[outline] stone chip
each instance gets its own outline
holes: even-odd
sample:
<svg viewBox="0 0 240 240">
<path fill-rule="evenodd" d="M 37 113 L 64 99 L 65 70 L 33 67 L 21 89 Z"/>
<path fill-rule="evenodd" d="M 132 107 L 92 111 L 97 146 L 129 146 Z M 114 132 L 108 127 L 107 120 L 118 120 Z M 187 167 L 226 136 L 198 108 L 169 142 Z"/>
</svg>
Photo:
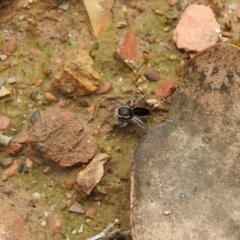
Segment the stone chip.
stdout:
<svg viewBox="0 0 240 240">
<path fill-rule="evenodd" d="M 84 195 L 89 195 L 95 186 L 99 183 L 101 179 L 107 171 L 110 158 L 110 156 L 105 153 L 103 153 L 95 156 L 93 160 L 89 163 L 87 167 L 78 173 L 76 179 L 76 186 L 80 193 Z"/>
<path fill-rule="evenodd" d="M 56 89 L 60 90 L 64 94 L 74 94 L 77 96 L 81 96 L 89 94 L 95 91 L 99 85 L 101 79 L 99 75 L 93 67 L 93 61 L 86 51 L 82 50 L 78 50 L 77 56 L 74 52 L 69 53 L 69 57 L 67 58 L 72 60 L 66 60 L 64 67 L 60 71 L 60 72 L 52 81 L 52 83 Z"/>
</svg>

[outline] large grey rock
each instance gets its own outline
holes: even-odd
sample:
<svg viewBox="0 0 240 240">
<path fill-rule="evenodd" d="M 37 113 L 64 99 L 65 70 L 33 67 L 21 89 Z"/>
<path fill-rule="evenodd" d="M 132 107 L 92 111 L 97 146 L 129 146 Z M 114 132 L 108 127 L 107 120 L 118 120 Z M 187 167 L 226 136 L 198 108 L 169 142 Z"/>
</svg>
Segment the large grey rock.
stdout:
<svg viewBox="0 0 240 240">
<path fill-rule="evenodd" d="M 218 44 L 200 53 L 187 64 L 184 73 L 183 85 L 172 99 L 172 108 L 167 121 L 159 126 L 150 130 L 143 137 L 135 153 L 132 177 L 131 208 L 131 216 L 133 239 L 142 240 L 197 239 L 227 239 L 236 240 L 240 239 L 240 186 L 240 131 L 239 127 L 240 121 L 240 51 L 238 47 L 226 44 Z"/>
</svg>

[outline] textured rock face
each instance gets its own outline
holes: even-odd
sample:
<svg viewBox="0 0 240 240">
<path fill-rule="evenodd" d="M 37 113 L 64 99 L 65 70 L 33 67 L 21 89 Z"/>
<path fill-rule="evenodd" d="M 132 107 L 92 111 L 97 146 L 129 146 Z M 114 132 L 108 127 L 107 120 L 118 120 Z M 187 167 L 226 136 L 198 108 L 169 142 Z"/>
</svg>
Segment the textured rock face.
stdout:
<svg viewBox="0 0 240 240">
<path fill-rule="evenodd" d="M 100 84 L 100 77 L 98 73 L 94 70 L 92 66 L 93 62 L 91 58 L 86 51 L 78 51 L 78 53 L 76 56 L 73 52 L 71 56 L 70 53 L 68 59 L 65 64 L 63 68 L 57 76 L 52 80 L 52 84 L 60 91 L 65 94 L 71 94 L 73 93 L 78 96 L 82 96 L 94 92 Z"/>
<path fill-rule="evenodd" d="M 184 70 L 183 80 L 179 89 L 171 98 L 171 108 L 168 119 L 161 125 L 149 130 L 144 134 L 135 154 L 132 178 L 132 192 L 131 196 L 132 202 L 131 208 L 133 240 L 164 239 L 227 239 L 236 240 L 240 239 L 239 224 L 240 194 L 239 185 L 240 173 L 239 169 L 240 163 L 239 155 L 240 143 L 239 117 L 240 107 L 239 101 L 240 91 L 239 87 L 240 83 L 239 67 L 240 63 L 240 48 L 229 44 L 218 44 L 199 53 L 188 62 Z"/>
<path fill-rule="evenodd" d="M 173 38 L 179 49 L 184 49 L 187 51 L 200 51 L 212 45 L 217 43 L 218 39 L 218 36 L 215 29 L 220 29 L 220 25 L 216 21 L 213 11 L 209 8 L 203 5 L 191 4 L 186 9 L 182 15 L 180 20 L 176 28 L 173 33 Z"/>
<path fill-rule="evenodd" d="M 41 117 L 32 127 L 29 132 L 30 134 L 30 143 L 33 149 L 39 154 L 46 159 L 56 162 L 61 166 L 68 167 L 78 163 L 86 163 L 94 156 L 97 149 L 97 143 L 93 138 L 83 127 L 81 123 L 77 117 L 73 113 L 61 110 L 57 108 L 53 108 L 46 111 Z"/>
</svg>

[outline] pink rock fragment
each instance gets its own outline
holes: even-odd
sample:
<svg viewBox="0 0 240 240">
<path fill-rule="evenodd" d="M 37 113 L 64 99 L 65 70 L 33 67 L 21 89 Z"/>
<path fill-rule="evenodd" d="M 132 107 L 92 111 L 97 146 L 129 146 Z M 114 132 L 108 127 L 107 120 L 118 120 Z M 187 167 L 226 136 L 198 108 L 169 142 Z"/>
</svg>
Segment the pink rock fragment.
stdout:
<svg viewBox="0 0 240 240">
<path fill-rule="evenodd" d="M 62 25 L 59 30 L 59 38 L 61 42 L 67 42 L 68 40 L 68 31 L 66 27 L 67 26 Z"/>
<path fill-rule="evenodd" d="M 138 56 L 138 41 L 134 34 L 133 33 L 131 29 L 128 30 L 128 31 L 125 39 L 121 46 L 119 47 L 118 52 L 119 56 L 125 61 L 127 60 L 128 61 L 136 60 Z"/>
<path fill-rule="evenodd" d="M 3 50 L 3 54 L 9 56 L 11 56 L 14 52 L 15 51 L 17 46 L 15 42 L 11 41 L 7 42 L 4 44 Z"/>
<path fill-rule="evenodd" d="M 108 93 L 112 88 L 112 84 L 107 82 L 101 84 L 100 85 L 94 93 L 97 95 L 104 94 Z"/>
<path fill-rule="evenodd" d="M 173 80 L 172 79 L 168 79 L 159 86 L 156 92 L 156 96 L 158 98 L 156 99 L 163 100 L 167 98 L 176 90 L 177 86 Z"/>
<path fill-rule="evenodd" d="M 2 86 L 0 90 L 0 97 L 4 97 L 11 94 L 11 93 L 6 87 Z"/>
<path fill-rule="evenodd" d="M 8 78 L 7 81 L 8 84 L 12 84 L 16 82 L 16 80 L 13 76 L 13 78 Z"/>
<path fill-rule="evenodd" d="M 2 178 L 3 181 L 5 181 L 9 178 L 7 177 L 11 177 L 15 175 L 17 171 L 18 167 L 18 165 L 17 161 L 13 161 L 13 163 L 10 167 L 3 171 Z"/>
<path fill-rule="evenodd" d="M 84 214 L 85 212 L 82 206 L 77 202 L 75 203 L 73 203 L 71 207 L 69 209 L 70 212 L 72 212 Z"/>
<path fill-rule="evenodd" d="M 33 161 L 31 161 L 28 157 L 26 160 L 26 166 L 31 169 L 33 166 Z"/>
<path fill-rule="evenodd" d="M 29 132 L 25 131 L 27 132 L 21 132 L 15 135 L 14 138 L 14 142 L 22 144 L 28 142 L 29 140 L 29 136 L 30 138 Z"/>
<path fill-rule="evenodd" d="M 34 48 L 30 48 L 28 53 L 30 57 L 31 56 L 39 56 L 40 55 L 40 51 L 39 50 Z"/>
<path fill-rule="evenodd" d="M 171 7 L 172 7 L 176 5 L 178 1 L 176 0 L 170 0 L 169 5 Z"/>
<path fill-rule="evenodd" d="M 86 212 L 85 216 L 92 219 L 94 218 L 96 213 L 96 209 L 94 208 L 89 208 Z"/>
<path fill-rule="evenodd" d="M 62 215 L 56 214 L 54 215 L 49 215 L 46 220 L 46 224 L 47 228 L 51 235 L 55 235 L 60 232 L 63 228 L 63 220 L 61 216 Z"/>
<path fill-rule="evenodd" d="M 9 143 L 11 144 L 7 147 L 6 152 L 11 155 L 13 155 L 17 153 L 22 150 L 23 145 L 19 143 Z"/>
<path fill-rule="evenodd" d="M 208 7 L 202 5 L 194 4 L 190 4 L 186 9 L 182 15 L 180 20 L 176 28 L 173 33 L 173 38 L 179 49 L 184 49 L 187 51 L 200 51 L 212 45 L 217 43 L 218 39 L 218 36 L 215 29 L 220 29 L 220 25 L 216 21 L 213 11 Z"/>
<path fill-rule="evenodd" d="M 93 160 L 87 165 L 87 167 L 78 173 L 76 179 L 76 187 L 79 191 L 81 193 L 86 196 L 90 194 L 94 187 L 99 183 L 101 179 L 107 171 L 110 158 L 110 156 L 105 153 L 101 154 L 99 154 L 95 156 Z"/>
<path fill-rule="evenodd" d="M 237 11 L 236 16 L 239 21 L 240 18 L 240 7 Z"/>
<path fill-rule="evenodd" d="M 5 129 L 9 126 L 10 122 L 10 119 L 8 117 L 4 116 L 0 116 L 0 130 L 4 130 Z"/>
</svg>

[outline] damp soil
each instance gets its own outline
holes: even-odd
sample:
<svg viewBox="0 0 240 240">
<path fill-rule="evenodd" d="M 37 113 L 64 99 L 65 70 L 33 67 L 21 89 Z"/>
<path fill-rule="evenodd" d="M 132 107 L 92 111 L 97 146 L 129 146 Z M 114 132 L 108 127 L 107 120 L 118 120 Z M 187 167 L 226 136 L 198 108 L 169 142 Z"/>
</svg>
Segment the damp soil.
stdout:
<svg viewBox="0 0 240 240">
<path fill-rule="evenodd" d="M 74 182 L 76 173 L 85 167 L 79 166 L 66 169 L 54 168 L 49 171 L 45 171 L 47 166 L 35 161 L 29 153 L 29 149 L 25 148 L 13 158 L 24 162 L 28 157 L 34 162 L 33 167 L 27 172 L 19 172 L 5 182 L 1 181 L 0 186 L 4 201 L 17 205 L 21 203 L 23 194 L 29 199 L 31 211 L 21 208 L 22 214 L 27 214 L 30 221 L 26 222 L 40 239 L 86 239 L 99 233 L 111 222 L 118 218 L 121 229 L 130 230 L 129 211 L 130 174 L 133 154 L 144 131 L 134 126 L 129 126 L 123 129 L 112 128 L 117 119 L 108 117 L 110 112 L 123 101 L 135 100 L 144 95 L 145 99 L 155 99 L 155 92 L 158 85 L 166 79 L 171 78 L 180 85 L 182 67 L 189 57 L 186 53 L 177 50 L 170 35 L 177 23 L 176 17 L 166 17 L 166 15 L 176 16 L 177 12 L 170 7 L 167 0 L 158 4 L 154 1 L 139 1 L 139 4 L 129 4 L 130 1 L 116 1 L 113 11 L 113 21 L 105 32 L 97 40 L 92 37 L 91 30 L 82 4 L 78 1 L 66 1 L 68 9 L 64 11 L 59 10 L 57 0 L 55 5 L 46 1 L 29 1 L 29 8 L 22 8 L 24 1 L 9 1 L 10 5 L 0 9 L 1 28 L 0 33 L 0 48 L 2 49 L 5 42 L 9 40 L 17 42 L 17 48 L 13 55 L 5 61 L 0 62 L 0 79 L 16 78 L 16 84 L 5 84 L 12 94 L 0 99 L 0 114 L 9 117 L 11 121 L 11 126 L 2 132 L 7 135 L 13 136 L 22 131 L 30 129 L 30 118 L 31 114 L 35 108 L 42 112 L 57 103 L 46 100 L 45 93 L 50 92 L 58 101 L 66 99 L 70 102 L 66 108 L 78 115 L 84 117 L 99 145 L 99 151 L 105 152 L 111 156 L 111 163 L 107 173 L 88 198 L 83 198 L 76 189 L 68 190 L 66 184 Z M 103 82 L 111 82 L 113 89 L 108 94 L 100 95 L 89 95 L 78 98 L 74 96 L 65 96 L 55 90 L 51 84 L 52 78 L 58 73 L 56 65 L 59 59 L 64 59 L 66 51 L 77 49 L 84 45 L 94 61 L 94 67 L 101 76 Z M 144 67 L 152 66 L 160 71 L 160 81 L 152 82 L 142 78 L 140 82 L 138 78 L 141 73 L 141 66 L 129 67 L 116 56 L 117 45 L 124 37 L 129 26 L 141 41 L 150 37 L 155 40 L 145 46 L 151 57 L 149 63 L 141 59 Z M 49 236 L 43 223 L 48 212 L 60 214 L 64 217 L 63 231 L 55 237 Z M 167 117 L 167 111 L 170 106 L 170 102 L 164 102 L 165 111 L 155 110 L 144 120 L 148 128 L 161 124 Z M 94 219 L 86 218 L 84 214 L 72 213 L 65 202 L 80 202 L 84 210 L 94 207 L 97 213 Z M 67 27 L 70 37 L 66 43 L 60 42 L 58 32 L 63 23 Z M 120 28 L 116 27 L 122 20 L 124 4 L 129 11 L 128 26 Z M 1 147 L 0 158 L 3 163 L 9 156 L 5 153 L 5 148 Z M 40 52 L 36 56 L 29 55 L 29 49 L 35 49 Z M 37 192 L 42 196 L 38 200 L 31 195 Z M 155 14 L 155 10 L 162 10 L 167 15 Z M 94 108 L 91 112 L 87 111 L 86 105 Z M 140 103 L 146 108 L 146 103 L 143 99 Z M 208 2 L 201 2 L 207 5 L 212 4 Z M 79 232 L 82 225 L 84 231 Z M 43 83 L 38 85 L 39 80 Z M 1 172 L 6 168 L 2 167 Z M 233 39 L 238 42 L 237 38 Z"/>
</svg>

